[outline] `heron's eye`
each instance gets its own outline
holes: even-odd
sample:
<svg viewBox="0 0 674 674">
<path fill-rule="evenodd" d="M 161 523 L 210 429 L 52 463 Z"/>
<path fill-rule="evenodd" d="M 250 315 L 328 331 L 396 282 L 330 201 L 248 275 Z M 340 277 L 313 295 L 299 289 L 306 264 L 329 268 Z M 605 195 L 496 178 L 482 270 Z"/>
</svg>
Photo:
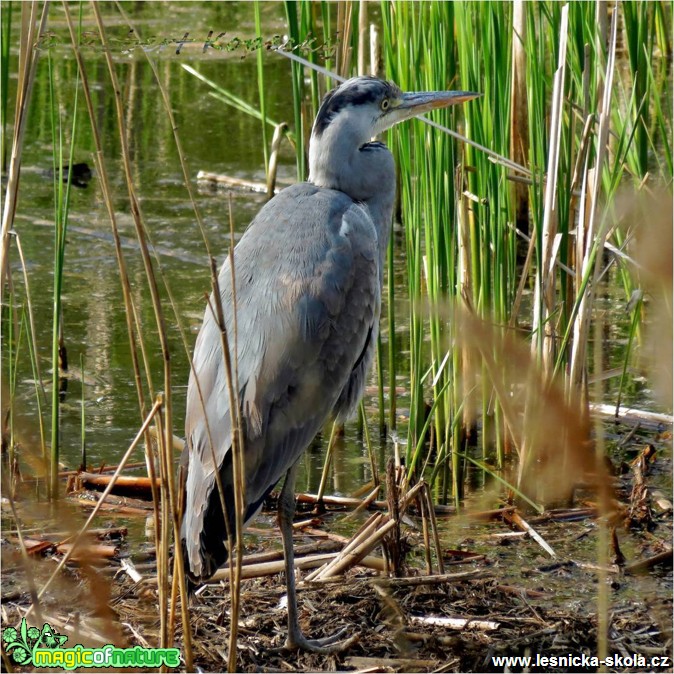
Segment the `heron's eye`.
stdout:
<svg viewBox="0 0 674 674">
<path fill-rule="evenodd" d="M 383 111 L 384 111 L 388 110 L 390 106 L 390 102 L 388 98 L 384 98 L 381 103 L 380 106 L 382 110 Z"/>
</svg>

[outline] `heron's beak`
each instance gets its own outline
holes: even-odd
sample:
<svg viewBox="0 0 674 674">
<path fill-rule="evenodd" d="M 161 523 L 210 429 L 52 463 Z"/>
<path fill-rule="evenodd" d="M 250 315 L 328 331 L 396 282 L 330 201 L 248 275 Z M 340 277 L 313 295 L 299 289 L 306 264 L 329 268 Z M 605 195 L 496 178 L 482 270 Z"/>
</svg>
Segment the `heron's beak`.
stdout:
<svg viewBox="0 0 674 674">
<path fill-rule="evenodd" d="M 481 96 L 483 94 L 461 91 L 443 91 L 439 92 L 419 92 L 403 93 L 402 102 L 397 108 L 398 111 L 405 111 L 409 117 L 415 116 L 429 111 L 435 109 L 442 108 L 472 100 Z"/>
<path fill-rule="evenodd" d="M 381 118 L 380 125 L 376 132 L 379 133 L 411 118 L 437 108 L 444 108 L 478 98 L 483 94 L 475 94 L 471 91 L 423 91 L 403 94 L 396 106 L 395 102 Z"/>
</svg>

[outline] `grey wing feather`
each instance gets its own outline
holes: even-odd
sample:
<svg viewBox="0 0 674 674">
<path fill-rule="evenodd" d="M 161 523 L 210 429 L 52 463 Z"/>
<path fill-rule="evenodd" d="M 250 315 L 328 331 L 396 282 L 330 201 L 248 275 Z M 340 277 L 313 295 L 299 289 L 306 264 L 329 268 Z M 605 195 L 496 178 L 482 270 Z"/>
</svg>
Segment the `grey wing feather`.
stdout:
<svg viewBox="0 0 674 674">
<path fill-rule="evenodd" d="M 338 413 L 360 395 L 365 369 L 371 360 L 371 341 L 377 325 L 380 303 L 380 273 L 376 233 L 368 211 L 341 193 L 303 183 L 286 189 L 262 209 L 235 249 L 234 259 L 237 293 L 237 323 L 238 385 L 244 430 L 246 519 L 252 516 L 268 493 L 299 457 L 333 411 Z M 226 534 L 215 483 L 215 472 L 219 469 L 227 503 L 231 479 L 231 429 L 229 405 L 219 331 L 211 311 L 207 310 L 194 352 L 194 367 L 188 389 L 185 506 L 181 536 L 193 576 L 208 576 L 226 559 L 222 540 Z M 219 278 L 230 349 L 235 347 L 230 265 L 226 261 Z M 354 380 L 354 369 L 364 372 Z"/>
</svg>

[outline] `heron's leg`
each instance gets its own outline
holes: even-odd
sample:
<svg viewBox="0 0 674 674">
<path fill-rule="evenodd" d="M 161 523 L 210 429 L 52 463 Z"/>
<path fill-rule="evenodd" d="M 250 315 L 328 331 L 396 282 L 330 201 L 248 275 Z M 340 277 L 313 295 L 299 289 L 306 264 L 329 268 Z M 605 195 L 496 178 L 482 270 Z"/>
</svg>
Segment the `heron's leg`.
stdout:
<svg viewBox="0 0 674 674">
<path fill-rule="evenodd" d="M 278 502 L 278 514 L 283 543 L 287 592 L 288 632 L 285 648 L 294 649 L 299 648 L 305 650 L 320 653 L 331 653 L 343 650 L 356 641 L 355 637 L 339 641 L 343 634 L 343 630 L 334 635 L 321 639 L 309 640 L 303 634 L 299 625 L 294 567 L 293 530 L 292 524 L 295 511 L 295 482 L 299 460 L 288 471 Z"/>
</svg>

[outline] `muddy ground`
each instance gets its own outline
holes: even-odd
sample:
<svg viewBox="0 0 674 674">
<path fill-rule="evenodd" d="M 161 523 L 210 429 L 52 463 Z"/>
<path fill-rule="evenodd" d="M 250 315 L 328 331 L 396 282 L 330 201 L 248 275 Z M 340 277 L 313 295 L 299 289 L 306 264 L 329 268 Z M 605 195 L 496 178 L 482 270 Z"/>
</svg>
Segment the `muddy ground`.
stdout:
<svg viewBox="0 0 674 674">
<path fill-rule="evenodd" d="M 439 576 L 436 562 L 428 579 L 420 521 L 413 514 L 404 528 L 408 550 L 405 578 L 387 580 L 359 566 L 331 583 L 301 583 L 299 598 L 302 630 L 312 637 L 328 636 L 339 629 L 356 640 L 343 652 L 328 656 L 282 650 L 286 631 L 283 574 L 243 580 L 237 667 L 246 672 L 359 671 L 479 672 L 484 671 L 672 671 L 672 534 L 670 438 L 653 453 L 644 445 L 633 452 L 635 462 L 641 457 L 642 478 L 638 478 L 634 463 L 614 463 L 614 533 L 606 566 L 600 570 L 597 551 L 600 528 L 591 494 L 578 494 L 572 508 L 553 510 L 542 516 L 522 515 L 555 553 L 554 557 L 532 538 L 497 516 L 486 521 L 440 513 L 437 520 L 443 543 L 444 578 Z M 112 541 L 116 553 L 96 572 L 73 565 L 42 604 L 49 617 L 81 628 L 85 639 L 94 634 L 130 645 L 157 645 L 159 627 L 152 547 L 138 544 L 138 532 Z M 195 665 L 201 672 L 221 671 L 226 667 L 229 633 L 229 592 L 225 584 L 208 586 L 194 597 L 190 606 Z M 3 535 L 3 627 L 17 623 L 30 604 L 29 589 L 21 572 L 12 535 Z M 615 659 L 599 668 L 590 658 L 598 655 L 598 591 L 600 582 L 606 583 L 608 600 L 608 654 Z M 272 512 L 264 513 L 258 534 L 247 538 L 246 555 L 280 546 Z M 52 549 L 33 561 L 34 582 L 37 588 L 53 569 L 59 553 Z M 338 526 L 344 513 L 333 510 L 323 517 L 321 528 L 326 534 Z M 132 558 L 144 578 L 138 583 L 120 568 L 124 558 Z M 309 544 L 322 537 L 314 528 L 296 534 L 296 546 Z M 531 656 L 531 666 L 494 660 L 500 656 Z M 98 525 L 119 527 L 120 517 L 102 516 Z M 465 620 L 462 626 L 437 624 L 448 618 Z M 177 645 L 182 648 L 181 624 L 177 625 Z M 4 654 L 3 671 L 12 665 Z"/>
</svg>

